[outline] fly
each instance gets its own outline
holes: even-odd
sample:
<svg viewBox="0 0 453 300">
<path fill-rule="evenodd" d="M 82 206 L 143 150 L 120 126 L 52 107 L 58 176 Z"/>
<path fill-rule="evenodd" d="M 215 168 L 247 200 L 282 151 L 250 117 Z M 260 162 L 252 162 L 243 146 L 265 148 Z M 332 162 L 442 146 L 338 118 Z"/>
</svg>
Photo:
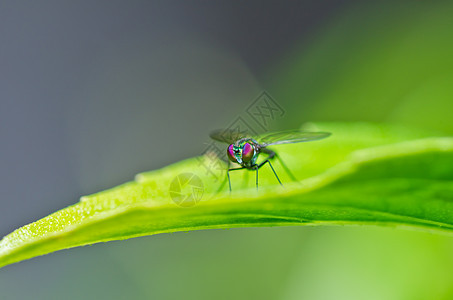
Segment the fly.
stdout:
<svg viewBox="0 0 453 300">
<path fill-rule="evenodd" d="M 238 168 L 228 168 L 227 175 L 229 183 L 229 188 L 231 193 L 231 182 L 229 173 L 230 171 L 246 169 L 256 171 L 256 186 L 258 190 L 258 170 L 267 163 L 268 163 L 280 185 L 283 185 L 273 167 L 271 161 L 278 154 L 267 147 L 270 146 L 319 140 L 332 135 L 327 132 L 308 132 L 296 130 L 276 132 L 271 133 L 258 137 L 254 138 L 234 130 L 226 129 L 222 129 L 211 132 L 210 137 L 214 140 L 230 144 L 227 148 L 227 155 L 230 161 L 242 166 Z M 264 153 L 269 156 L 262 163 L 257 163 L 258 158 L 260 153 Z"/>
</svg>

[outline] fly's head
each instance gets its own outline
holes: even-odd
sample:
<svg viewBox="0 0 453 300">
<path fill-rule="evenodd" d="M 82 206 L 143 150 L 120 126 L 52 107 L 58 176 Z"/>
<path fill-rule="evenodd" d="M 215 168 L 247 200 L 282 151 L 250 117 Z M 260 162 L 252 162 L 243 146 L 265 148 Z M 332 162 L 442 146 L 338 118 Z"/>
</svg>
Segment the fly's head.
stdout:
<svg viewBox="0 0 453 300">
<path fill-rule="evenodd" d="M 255 165 L 259 153 L 259 149 L 257 144 L 250 140 L 240 140 L 233 144 L 229 145 L 227 149 L 227 153 L 229 160 L 235 163 L 239 164 L 244 167 L 249 167 Z"/>
</svg>

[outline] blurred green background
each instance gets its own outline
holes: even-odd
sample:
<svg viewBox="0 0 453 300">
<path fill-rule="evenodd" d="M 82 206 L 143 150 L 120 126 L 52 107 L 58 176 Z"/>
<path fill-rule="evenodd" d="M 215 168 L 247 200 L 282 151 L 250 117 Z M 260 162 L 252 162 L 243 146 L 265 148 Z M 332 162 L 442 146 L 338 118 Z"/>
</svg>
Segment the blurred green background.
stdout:
<svg viewBox="0 0 453 300">
<path fill-rule="evenodd" d="M 350 1 L 250 2 L 246 4 L 202 1 L 182 2 L 146 1 L 82 3 L 44 1 L 41 5 L 5 1 L 0 4 L 0 29 L 2 162 L 0 233 L 4 235 L 18 227 L 75 202 L 79 196 L 110 187 L 132 179 L 135 173 L 153 169 L 202 152 L 210 130 L 227 125 L 239 115 L 262 90 L 267 90 L 285 110 L 285 116 L 272 124 L 272 129 L 296 128 L 306 121 L 369 121 L 398 123 L 453 134 L 453 1 L 380 1 L 375 3 Z M 235 229 L 166 234 L 67 250 L 13 265 L 0 270 L 0 299 L 357 299 L 453 299 L 453 241 L 451 237 L 399 229 L 363 226 L 357 227 L 308 227 Z"/>
</svg>

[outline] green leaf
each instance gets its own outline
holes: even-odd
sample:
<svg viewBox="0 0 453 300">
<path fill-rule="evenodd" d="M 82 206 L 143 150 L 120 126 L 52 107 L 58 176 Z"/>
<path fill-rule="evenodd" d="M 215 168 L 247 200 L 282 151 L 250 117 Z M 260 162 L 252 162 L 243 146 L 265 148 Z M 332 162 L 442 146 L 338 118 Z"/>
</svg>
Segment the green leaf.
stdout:
<svg viewBox="0 0 453 300">
<path fill-rule="evenodd" d="M 299 181 L 293 182 L 278 159 L 272 163 L 285 187 L 279 186 L 272 172 L 267 167 L 260 170 L 260 187 L 258 192 L 255 187 L 255 173 L 247 170 L 231 172 L 233 193 L 228 193 L 224 163 L 209 156 L 189 159 L 158 170 L 137 175 L 135 180 L 102 192 L 82 197 L 80 202 L 23 227 L 6 236 L 0 242 L 0 267 L 16 262 L 66 248 L 160 233 L 204 229 L 258 226 L 314 225 L 331 224 L 370 224 L 407 227 L 453 233 L 453 137 L 432 137 L 434 133 L 417 131 L 389 125 L 327 123 L 329 124 L 306 124 L 305 129 L 328 131 L 333 133 L 332 137 L 321 141 L 277 146 L 275 148 L 282 160 Z M 184 188 L 180 193 L 195 195 L 192 202 L 180 202 L 178 186 L 185 179 L 200 179 L 190 189 Z"/>
</svg>

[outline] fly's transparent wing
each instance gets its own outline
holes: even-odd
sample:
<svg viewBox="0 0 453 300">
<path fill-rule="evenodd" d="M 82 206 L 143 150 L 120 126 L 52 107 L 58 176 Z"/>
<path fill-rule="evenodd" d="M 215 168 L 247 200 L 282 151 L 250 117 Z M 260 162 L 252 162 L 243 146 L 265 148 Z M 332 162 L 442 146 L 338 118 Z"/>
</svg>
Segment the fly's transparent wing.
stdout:
<svg viewBox="0 0 453 300">
<path fill-rule="evenodd" d="M 258 141 L 262 146 L 266 146 L 283 144 L 305 142 L 312 141 L 322 139 L 327 137 L 331 135 L 331 133 L 325 132 L 307 132 L 296 130 L 290 131 L 284 131 L 271 133 L 258 137 Z"/>
<path fill-rule="evenodd" d="M 242 132 L 237 129 L 220 129 L 214 131 L 210 133 L 210 137 L 214 140 L 225 143 L 232 144 L 234 143 L 241 138 L 250 137 L 250 135 L 246 132 Z"/>
</svg>

